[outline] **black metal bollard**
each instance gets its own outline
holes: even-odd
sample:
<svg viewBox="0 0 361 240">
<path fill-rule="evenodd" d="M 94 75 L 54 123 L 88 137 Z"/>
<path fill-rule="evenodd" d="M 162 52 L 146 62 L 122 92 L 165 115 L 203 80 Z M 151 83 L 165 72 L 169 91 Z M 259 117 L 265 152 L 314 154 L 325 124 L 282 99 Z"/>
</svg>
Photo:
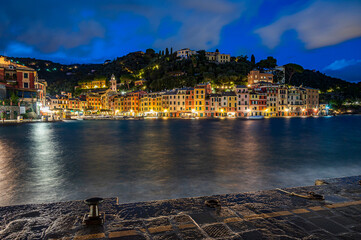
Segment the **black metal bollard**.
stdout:
<svg viewBox="0 0 361 240">
<path fill-rule="evenodd" d="M 100 225 L 104 223 L 104 219 L 102 217 L 99 213 L 98 203 L 99 204 L 103 202 L 103 200 L 104 199 L 95 197 L 96 198 L 92 198 L 84 200 L 84 202 L 88 205 L 90 209 L 89 214 L 84 216 L 83 223 L 86 225 Z"/>
</svg>

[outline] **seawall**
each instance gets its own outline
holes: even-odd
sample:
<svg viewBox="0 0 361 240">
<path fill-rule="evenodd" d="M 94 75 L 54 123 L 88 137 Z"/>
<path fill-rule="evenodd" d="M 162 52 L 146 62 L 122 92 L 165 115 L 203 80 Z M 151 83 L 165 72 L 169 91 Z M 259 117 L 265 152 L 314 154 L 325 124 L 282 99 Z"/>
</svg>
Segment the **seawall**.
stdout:
<svg viewBox="0 0 361 240">
<path fill-rule="evenodd" d="M 82 201 L 75 201 L 44 204 L 35 204 L 0 207 L 0 239 L 361 239 L 361 176 L 349 177 L 316 181 L 319 185 L 245 193 L 237 193 L 200 197 L 133 203 L 118 203 L 117 198 L 106 199 L 99 206 L 100 212 L 105 220 L 103 225 L 95 225 L 87 226 L 82 223 L 85 214 L 89 212 L 89 207 Z"/>
</svg>

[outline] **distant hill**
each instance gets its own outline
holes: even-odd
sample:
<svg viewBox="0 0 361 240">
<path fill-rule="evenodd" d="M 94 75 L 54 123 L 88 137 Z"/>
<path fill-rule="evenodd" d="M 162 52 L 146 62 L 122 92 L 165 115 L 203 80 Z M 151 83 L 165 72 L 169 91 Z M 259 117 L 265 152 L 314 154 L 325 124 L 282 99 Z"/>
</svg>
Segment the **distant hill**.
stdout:
<svg viewBox="0 0 361 240">
<path fill-rule="evenodd" d="M 53 95 L 62 91 L 67 91 L 72 92 L 79 81 L 90 80 L 99 77 L 106 77 L 108 80 L 113 73 L 119 82 L 124 83 L 123 87 L 126 89 L 138 89 L 134 85 L 134 80 L 139 79 L 147 79 L 147 89 L 151 91 L 156 91 L 178 87 L 191 86 L 201 82 L 210 82 L 217 86 L 225 85 L 246 84 L 247 79 L 247 75 L 253 68 L 257 68 L 261 69 L 276 66 L 277 60 L 271 57 L 260 61 L 256 64 L 249 61 L 247 56 L 232 57 L 230 63 L 218 64 L 207 61 L 205 55 L 205 51 L 198 51 L 198 55 L 194 56 L 187 60 L 181 60 L 177 59 L 175 53 L 162 54 L 156 53 L 152 49 L 148 49 L 145 53 L 139 52 L 130 53 L 112 61 L 108 61 L 104 64 L 77 64 L 65 65 L 46 60 L 42 60 L 29 58 L 9 58 L 20 63 L 36 69 L 41 79 L 45 79 L 48 83 L 48 93 Z M 361 83 L 352 83 L 327 76 L 317 71 L 303 70 L 305 71 L 293 74 L 290 85 L 310 87 L 320 89 L 321 93 L 321 100 L 329 102 L 332 101 L 353 101 L 361 99 Z M 280 77 L 277 74 L 276 80 Z"/>
</svg>

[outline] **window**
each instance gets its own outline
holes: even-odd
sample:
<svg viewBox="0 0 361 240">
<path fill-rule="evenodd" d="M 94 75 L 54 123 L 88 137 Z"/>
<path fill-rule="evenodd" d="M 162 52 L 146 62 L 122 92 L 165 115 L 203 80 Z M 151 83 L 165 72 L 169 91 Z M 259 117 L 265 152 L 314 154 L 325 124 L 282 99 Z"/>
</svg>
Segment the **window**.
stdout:
<svg viewBox="0 0 361 240">
<path fill-rule="evenodd" d="M 29 88 L 29 83 L 24 82 L 26 83 L 24 83 L 24 88 Z"/>
</svg>

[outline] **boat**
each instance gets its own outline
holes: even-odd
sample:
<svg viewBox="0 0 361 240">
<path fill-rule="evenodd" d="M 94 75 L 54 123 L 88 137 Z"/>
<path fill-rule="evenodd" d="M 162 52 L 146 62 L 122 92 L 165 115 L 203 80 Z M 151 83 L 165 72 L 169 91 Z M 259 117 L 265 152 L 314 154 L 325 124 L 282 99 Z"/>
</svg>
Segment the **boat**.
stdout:
<svg viewBox="0 0 361 240">
<path fill-rule="evenodd" d="M 264 116 L 249 116 L 245 118 L 248 120 L 259 120 L 264 119 Z"/>
</svg>

